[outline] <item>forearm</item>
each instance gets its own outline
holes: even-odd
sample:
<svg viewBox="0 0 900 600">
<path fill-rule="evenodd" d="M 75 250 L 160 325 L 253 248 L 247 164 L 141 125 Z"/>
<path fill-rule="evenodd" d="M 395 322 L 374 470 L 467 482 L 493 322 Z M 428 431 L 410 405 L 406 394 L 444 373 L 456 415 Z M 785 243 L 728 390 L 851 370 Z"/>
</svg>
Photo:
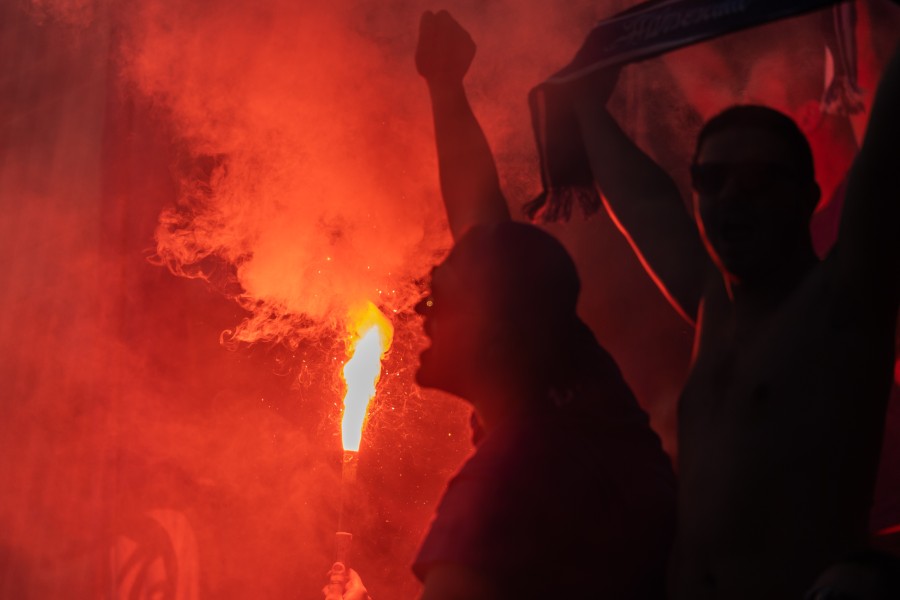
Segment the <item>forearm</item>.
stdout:
<svg viewBox="0 0 900 600">
<path fill-rule="evenodd" d="M 888 277 L 895 292 L 900 290 L 900 237 L 896 234 L 900 223 L 900 177 L 897 173 L 897 163 L 900 158 L 900 113 L 900 45 L 882 75 L 872 108 L 863 144 L 851 169 L 836 250 L 840 253 L 846 269 L 874 279 L 873 284 Z"/>
<path fill-rule="evenodd" d="M 681 201 L 680 193 L 672 178 L 631 140 L 605 108 L 581 106 L 576 108 L 576 114 L 580 125 L 595 181 L 618 217 L 628 219 L 631 212 L 636 219 L 647 215 L 643 208 L 652 208 L 654 213 L 661 211 L 677 213 L 681 220 L 690 220 Z"/>
<path fill-rule="evenodd" d="M 429 82 L 429 89 L 433 111 L 441 189 L 453 238 L 457 239 L 469 228 L 475 225 L 505 221 L 511 218 L 505 198 L 501 190 L 495 162 L 486 138 L 472 110 L 461 82 Z"/>
<path fill-rule="evenodd" d="M 632 141 L 608 112 L 597 103 L 582 99 L 574 105 L 594 178 L 604 197 L 604 203 L 612 218 L 631 244 L 650 275 L 677 310 L 690 321 L 694 320 L 711 264 L 691 216 L 684 206 L 680 193 L 672 178 Z"/>
</svg>

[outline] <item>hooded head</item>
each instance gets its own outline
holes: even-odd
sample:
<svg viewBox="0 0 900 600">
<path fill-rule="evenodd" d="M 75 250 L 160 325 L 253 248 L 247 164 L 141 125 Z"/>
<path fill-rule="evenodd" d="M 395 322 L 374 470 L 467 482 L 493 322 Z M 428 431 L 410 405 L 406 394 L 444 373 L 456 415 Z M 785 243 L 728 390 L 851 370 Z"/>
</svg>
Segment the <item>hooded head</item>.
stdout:
<svg viewBox="0 0 900 600">
<path fill-rule="evenodd" d="M 433 270 L 430 296 L 418 304 L 417 311 L 424 316 L 425 331 L 432 345 L 423 352 L 417 378 L 421 386 L 438 388 L 466 398 L 474 387 L 489 382 L 513 382 L 544 390 L 559 386 L 564 378 L 573 341 L 580 324 L 575 312 L 581 284 L 574 263 L 562 245 L 552 236 L 532 225 L 506 222 L 496 225 L 474 227 L 459 240 L 444 262 Z"/>
</svg>

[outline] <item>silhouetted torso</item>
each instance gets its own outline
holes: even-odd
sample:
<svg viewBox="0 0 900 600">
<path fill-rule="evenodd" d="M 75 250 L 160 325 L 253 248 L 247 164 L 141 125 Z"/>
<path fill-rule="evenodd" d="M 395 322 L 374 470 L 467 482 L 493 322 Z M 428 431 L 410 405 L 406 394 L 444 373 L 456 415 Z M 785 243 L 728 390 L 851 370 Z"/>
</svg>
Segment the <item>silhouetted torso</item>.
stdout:
<svg viewBox="0 0 900 600">
<path fill-rule="evenodd" d="M 665 562 L 674 526 L 674 482 L 669 461 L 643 414 L 629 394 L 632 410 L 625 418 L 606 419 L 590 411 L 552 409 L 511 421 L 489 432 L 477 446 L 476 451 L 449 484 L 413 568 L 422 580 L 432 565 L 443 563 L 463 564 L 495 581 L 504 598 L 527 598 L 576 597 L 584 592 L 587 577 L 592 587 L 620 600 L 663 598 Z M 609 385 L 609 392 L 628 391 L 623 386 Z"/>
<path fill-rule="evenodd" d="M 672 569 L 675 598 L 722 598 L 799 597 L 820 570 L 864 544 L 891 376 L 896 309 L 874 290 L 851 286 L 841 279 L 833 261 L 828 260 L 814 267 L 780 305 L 764 317 L 740 320 L 721 285 L 708 291 L 700 315 L 694 365 L 679 405 L 679 529 Z M 784 596 L 770 595 L 780 589 Z"/>
</svg>

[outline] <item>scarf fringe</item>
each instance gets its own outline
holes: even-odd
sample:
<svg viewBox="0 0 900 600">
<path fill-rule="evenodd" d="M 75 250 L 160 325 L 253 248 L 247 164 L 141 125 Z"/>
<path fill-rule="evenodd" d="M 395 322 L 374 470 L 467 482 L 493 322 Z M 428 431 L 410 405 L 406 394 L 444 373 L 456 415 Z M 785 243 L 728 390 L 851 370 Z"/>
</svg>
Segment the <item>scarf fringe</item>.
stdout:
<svg viewBox="0 0 900 600">
<path fill-rule="evenodd" d="M 602 204 L 600 196 L 593 185 L 571 185 L 569 186 L 559 186 L 543 192 L 534 199 L 523 206 L 523 212 L 533 222 L 541 222 L 548 223 L 570 220 L 574 206 L 578 203 L 586 219 L 598 212 Z"/>
</svg>

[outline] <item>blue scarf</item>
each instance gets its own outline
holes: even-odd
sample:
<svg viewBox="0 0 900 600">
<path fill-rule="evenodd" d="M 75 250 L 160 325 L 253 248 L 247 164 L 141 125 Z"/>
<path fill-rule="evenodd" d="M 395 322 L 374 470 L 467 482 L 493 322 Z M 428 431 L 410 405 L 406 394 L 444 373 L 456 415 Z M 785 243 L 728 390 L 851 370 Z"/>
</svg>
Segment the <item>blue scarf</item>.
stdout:
<svg viewBox="0 0 900 600">
<path fill-rule="evenodd" d="M 576 119 L 562 89 L 563 85 L 609 66 L 642 60 L 682 47 L 729 33 L 838 3 L 841 0 L 649 0 L 602 21 L 590 32 L 585 42 L 569 64 L 532 90 L 528 97 L 540 161 L 543 191 L 536 199 L 526 204 L 524 210 L 529 217 L 550 221 L 569 218 L 574 203 L 578 201 L 587 216 L 600 208 L 600 199 L 593 185 L 593 180 Z"/>
</svg>

